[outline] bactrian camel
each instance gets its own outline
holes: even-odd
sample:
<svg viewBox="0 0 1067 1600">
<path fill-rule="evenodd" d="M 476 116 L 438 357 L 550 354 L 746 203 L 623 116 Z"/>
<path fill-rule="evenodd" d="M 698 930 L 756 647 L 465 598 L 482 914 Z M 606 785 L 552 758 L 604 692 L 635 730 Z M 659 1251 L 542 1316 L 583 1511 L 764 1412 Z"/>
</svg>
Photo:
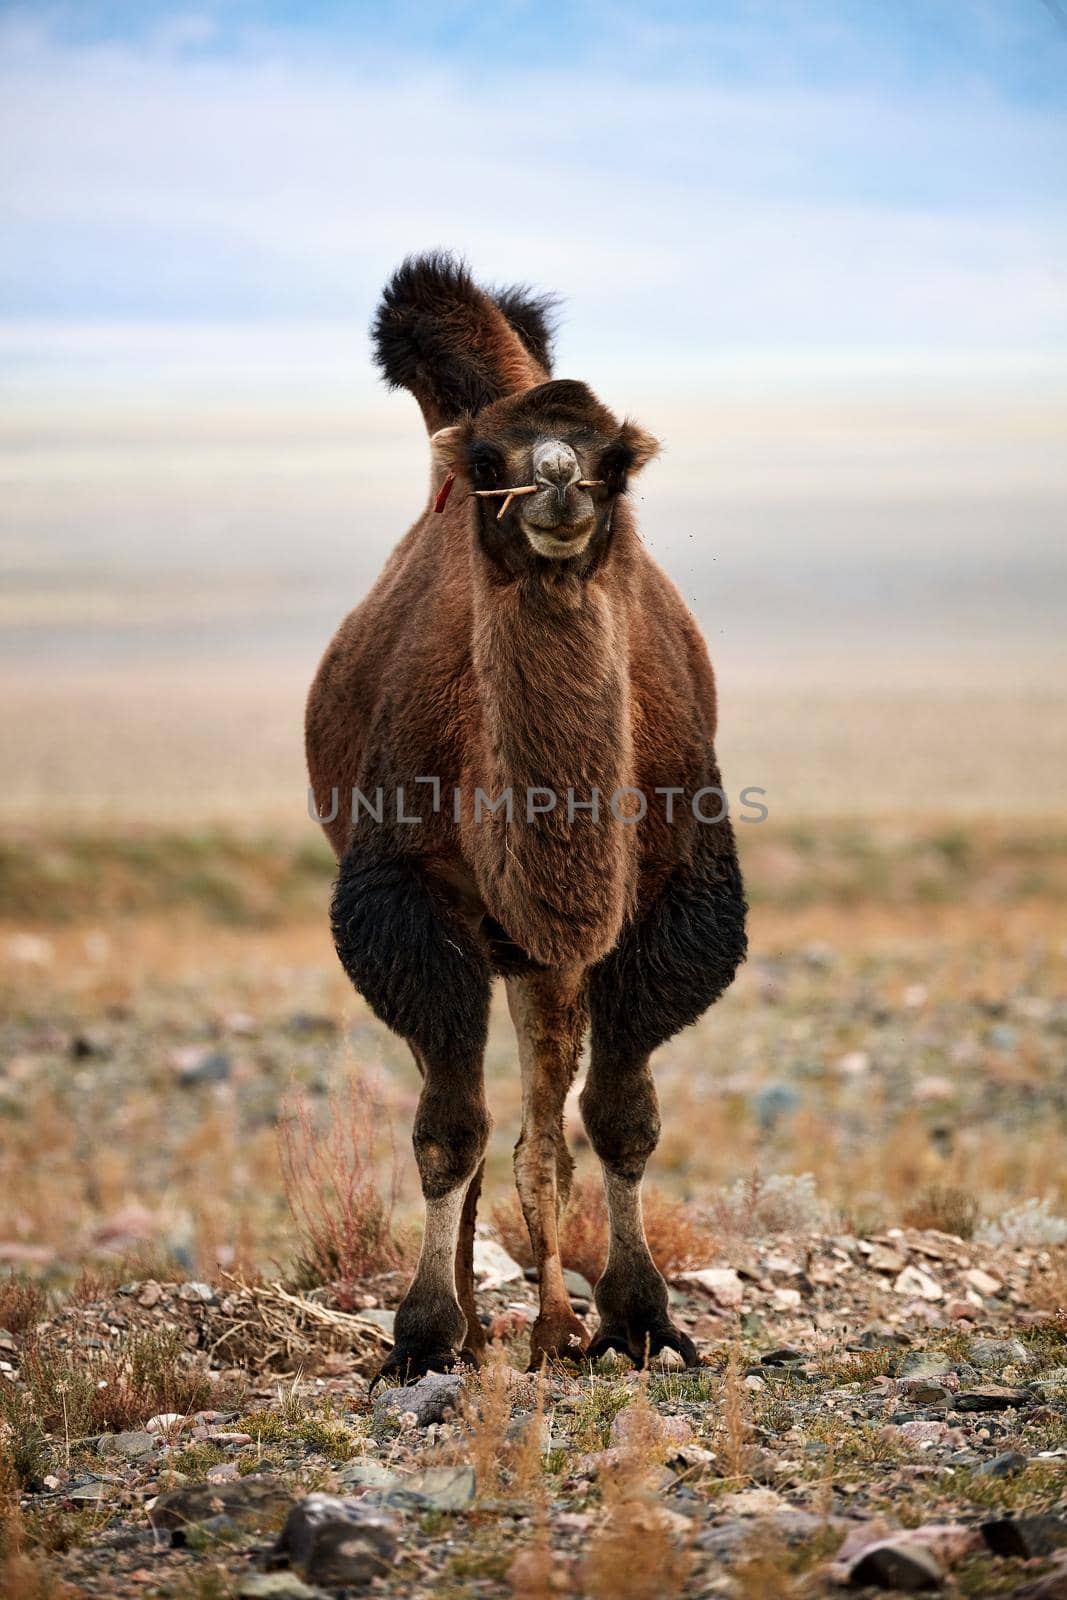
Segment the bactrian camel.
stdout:
<svg viewBox="0 0 1067 1600">
<path fill-rule="evenodd" d="M 425 1233 L 415 1276 L 395 1316 L 395 1344 L 382 1372 L 413 1375 L 483 1356 L 486 1337 L 475 1304 L 472 1262 L 476 1209 L 490 1127 L 482 1068 L 493 979 L 503 977 L 521 1059 L 522 1131 L 515 1152 L 515 1178 L 539 1274 L 540 1309 L 531 1333 L 531 1361 L 623 1351 L 638 1362 L 667 1350 L 694 1364 L 693 1342 L 670 1321 L 667 1290 L 646 1243 L 639 1188 L 661 1128 L 650 1058 L 658 1045 L 698 1018 L 727 987 L 745 953 L 745 905 L 731 822 L 707 795 L 722 792 L 715 754 L 716 692 L 705 645 L 684 601 L 640 541 L 627 486 L 659 448 L 643 427 L 616 418 L 581 381 L 551 378 L 549 303 L 523 290 L 483 291 L 451 256 L 432 254 L 406 260 L 385 289 L 373 329 L 377 363 L 388 382 L 414 394 L 430 434 L 432 473 L 426 505 L 364 600 L 347 616 L 325 654 L 308 698 L 306 736 L 312 793 L 340 866 L 330 915 L 343 968 L 377 1016 L 408 1042 L 423 1080 L 412 1135 L 425 1204 Z M 608 1259 L 594 1291 L 599 1325 L 592 1339 L 570 1304 L 560 1258 L 559 1227 L 573 1172 L 562 1117 L 588 1028 L 591 1056 L 579 1103 L 589 1139 L 602 1165 L 610 1222 Z"/>
</svg>

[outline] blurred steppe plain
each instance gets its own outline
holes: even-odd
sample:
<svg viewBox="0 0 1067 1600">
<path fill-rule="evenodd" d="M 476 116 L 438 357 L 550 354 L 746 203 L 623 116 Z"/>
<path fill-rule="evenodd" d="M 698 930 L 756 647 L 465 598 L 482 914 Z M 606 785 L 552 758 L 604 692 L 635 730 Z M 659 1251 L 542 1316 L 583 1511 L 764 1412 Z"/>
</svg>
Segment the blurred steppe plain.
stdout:
<svg viewBox="0 0 1067 1600">
<path fill-rule="evenodd" d="M 6 770 L 0 812 L 8 823 L 236 822 L 307 827 L 301 741 L 302 700 L 323 645 L 422 504 L 429 466 L 421 422 L 409 398 L 376 390 L 361 337 L 294 328 L 264 341 L 234 328 L 129 331 L 18 329 L 0 339 L 9 377 L 0 406 L 0 681 Z M 924 373 L 921 362 L 873 354 L 866 370 L 825 357 L 784 367 L 755 355 L 726 358 L 717 374 L 671 373 L 672 384 L 629 383 L 617 356 L 587 376 L 617 411 L 632 411 L 665 440 L 665 452 L 636 485 L 643 536 L 689 600 L 706 633 L 720 682 L 722 762 L 729 790 L 764 787 L 772 823 L 808 816 L 1044 816 L 1061 811 L 1067 773 L 1063 625 L 1067 596 L 1067 391 L 1053 368 L 971 359 Z"/>
</svg>

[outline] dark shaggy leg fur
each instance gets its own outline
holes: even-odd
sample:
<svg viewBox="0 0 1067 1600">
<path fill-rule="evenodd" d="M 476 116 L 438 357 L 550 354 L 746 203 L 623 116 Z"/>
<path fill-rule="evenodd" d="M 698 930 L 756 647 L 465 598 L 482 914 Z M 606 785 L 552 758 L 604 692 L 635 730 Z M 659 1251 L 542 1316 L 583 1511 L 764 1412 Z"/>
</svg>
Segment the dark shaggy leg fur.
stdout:
<svg viewBox="0 0 1067 1600">
<path fill-rule="evenodd" d="M 649 1055 L 656 1046 L 701 1015 L 729 984 L 746 950 L 744 896 L 730 832 L 711 824 L 696 837 L 700 852 L 671 878 L 646 916 L 626 930 L 618 945 L 591 973 L 592 1057 L 580 1104 L 590 1140 L 602 1162 L 610 1216 L 609 1259 L 594 1292 L 601 1325 L 588 1353 L 592 1359 L 610 1349 L 622 1350 L 639 1363 L 667 1348 L 677 1351 L 690 1366 L 698 1359 L 692 1341 L 670 1322 L 666 1285 L 649 1254 L 641 1215 L 640 1186 L 647 1161 L 658 1142 L 660 1123 Z"/>
<path fill-rule="evenodd" d="M 415 1119 L 413 1141 L 426 1207 L 426 1230 L 414 1280 L 396 1315 L 394 1349 L 381 1370 L 383 1374 L 415 1375 L 452 1365 L 463 1346 L 473 1301 L 464 1309 L 457 1298 L 456 1266 L 468 1197 L 479 1173 L 490 1130 L 482 1073 L 491 977 L 485 955 L 444 897 L 434 892 L 416 859 L 399 855 L 383 857 L 358 844 L 349 849 L 340 868 L 331 910 L 335 943 L 344 968 L 379 1017 L 409 1041 L 423 1074 L 423 1086 Z"/>
</svg>

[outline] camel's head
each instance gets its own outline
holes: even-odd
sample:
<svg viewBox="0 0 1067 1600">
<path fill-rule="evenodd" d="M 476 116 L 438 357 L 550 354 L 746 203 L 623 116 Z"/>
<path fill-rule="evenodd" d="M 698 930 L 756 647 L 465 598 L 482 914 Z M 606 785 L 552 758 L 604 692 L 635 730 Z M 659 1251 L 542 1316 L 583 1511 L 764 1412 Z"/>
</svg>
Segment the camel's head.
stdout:
<svg viewBox="0 0 1067 1600">
<path fill-rule="evenodd" d="M 476 527 L 486 552 L 514 572 L 539 558 L 555 562 L 576 561 L 604 546 L 610 537 L 613 507 L 632 476 L 658 451 L 658 442 L 632 421 L 619 422 L 582 382 L 556 379 L 487 405 L 470 420 L 440 430 L 431 437 L 436 464 L 460 478 L 472 494 Z"/>
</svg>

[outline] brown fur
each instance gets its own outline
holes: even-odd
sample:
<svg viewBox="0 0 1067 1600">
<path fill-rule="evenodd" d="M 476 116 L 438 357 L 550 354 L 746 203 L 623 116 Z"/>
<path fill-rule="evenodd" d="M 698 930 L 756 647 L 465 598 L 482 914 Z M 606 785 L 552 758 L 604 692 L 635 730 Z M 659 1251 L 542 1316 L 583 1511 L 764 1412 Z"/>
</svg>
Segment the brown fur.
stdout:
<svg viewBox="0 0 1067 1600">
<path fill-rule="evenodd" d="M 542 1306 L 532 1355 L 573 1353 L 577 1324 L 559 1276 L 557 1221 L 571 1175 L 560 1121 L 592 997 L 594 1063 L 582 1102 L 612 1196 L 612 1253 L 599 1302 L 606 1343 L 691 1349 L 668 1321 L 665 1290 L 644 1245 L 637 1185 L 659 1128 L 647 1052 L 711 1002 L 743 954 L 743 910 L 729 824 L 700 828 L 681 799 L 672 824 L 654 790 L 714 785 L 715 686 L 702 639 L 678 592 L 642 547 L 625 493 L 626 478 L 653 453 L 656 443 L 633 423 L 620 423 L 583 385 L 553 382 L 495 302 L 453 269 L 443 288 L 430 265 L 407 264 L 405 286 L 386 302 L 397 328 L 409 326 L 415 301 L 423 343 L 443 365 L 426 373 L 397 336 L 380 358 L 393 380 L 413 389 L 437 438 L 427 504 L 364 601 L 345 620 L 323 659 L 307 704 L 307 752 L 311 783 L 322 815 L 338 791 L 337 816 L 323 824 L 342 866 L 334 912 L 342 958 L 379 1013 L 409 1039 L 426 1076 L 416 1127 L 416 1153 L 437 1228 L 453 1231 L 457 1281 L 440 1281 L 440 1262 L 454 1245 L 431 1244 L 398 1320 L 395 1365 L 422 1366 L 457 1344 L 456 1293 L 476 1351 L 469 1258 L 487 1124 L 480 1073 L 490 971 L 504 971 L 524 1055 L 524 1119 L 516 1170 L 542 1280 Z M 585 478 L 603 474 L 604 488 L 566 491 L 567 517 L 595 530 L 573 559 L 545 559 L 530 546 L 513 509 L 498 523 L 498 504 L 471 495 L 480 474 L 517 482 L 534 440 L 547 435 L 572 445 Z M 524 814 L 528 788 L 602 796 L 600 818 L 562 805 L 529 823 Z M 607 799 L 627 786 L 647 796 L 649 812 L 638 824 L 615 819 Z M 348 802 L 355 787 L 372 801 L 382 788 L 385 817 L 352 825 Z M 510 786 L 517 813 L 477 811 L 476 789 L 495 800 Z M 431 508 L 447 470 L 458 477 L 443 514 Z M 405 813 L 422 818 L 414 826 L 396 820 L 393 795 L 402 786 Z M 455 409 L 465 393 L 487 396 L 472 417 Z M 420 776 L 440 779 L 442 804 L 436 812 Z M 461 1221 L 445 1199 L 453 1184 L 466 1196 Z M 450 283 L 459 300 L 448 316 L 440 307 Z M 453 789 L 463 793 L 458 822 L 453 813 Z M 377 939 L 368 916 L 390 925 Z M 441 314 L 426 334 L 427 305 Z"/>
</svg>

